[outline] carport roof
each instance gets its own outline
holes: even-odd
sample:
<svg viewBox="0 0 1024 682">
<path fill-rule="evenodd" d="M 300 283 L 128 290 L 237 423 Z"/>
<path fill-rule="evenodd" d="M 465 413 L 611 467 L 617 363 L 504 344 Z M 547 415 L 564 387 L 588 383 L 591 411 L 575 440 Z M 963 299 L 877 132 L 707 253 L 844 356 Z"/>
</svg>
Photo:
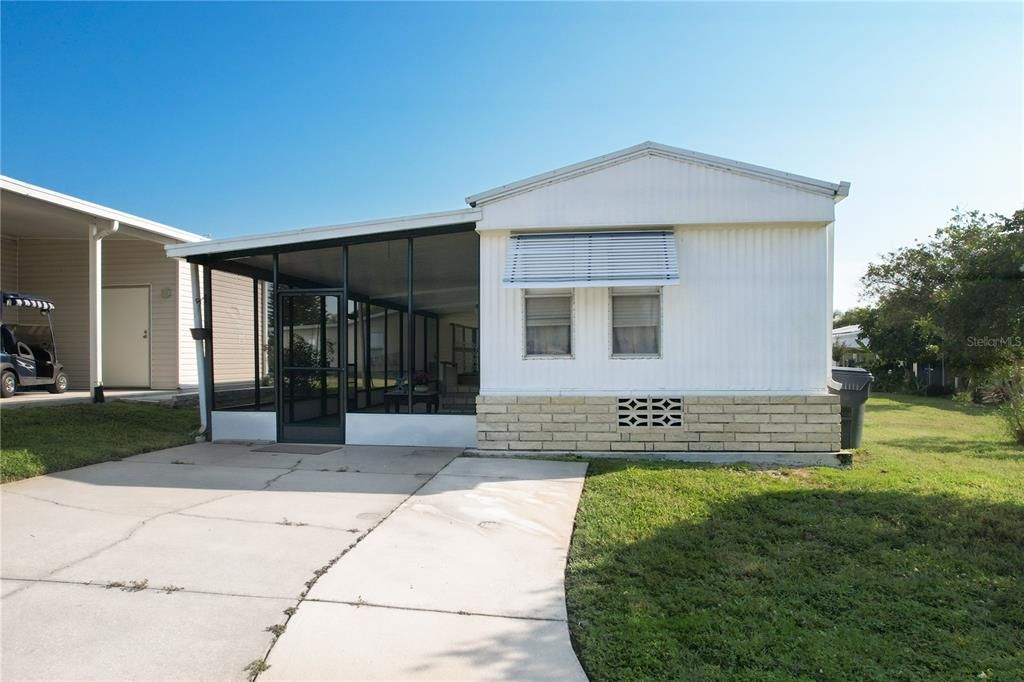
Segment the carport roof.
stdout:
<svg viewBox="0 0 1024 682">
<path fill-rule="evenodd" d="M 29 238 L 88 238 L 88 224 L 100 221 L 118 221 L 120 225 L 119 231 L 107 238 L 133 237 L 166 244 L 181 243 L 193 243 L 207 240 L 203 236 L 38 186 L 10 177 L 0 175 L 1 204 L 3 231 L 5 236 Z"/>
</svg>

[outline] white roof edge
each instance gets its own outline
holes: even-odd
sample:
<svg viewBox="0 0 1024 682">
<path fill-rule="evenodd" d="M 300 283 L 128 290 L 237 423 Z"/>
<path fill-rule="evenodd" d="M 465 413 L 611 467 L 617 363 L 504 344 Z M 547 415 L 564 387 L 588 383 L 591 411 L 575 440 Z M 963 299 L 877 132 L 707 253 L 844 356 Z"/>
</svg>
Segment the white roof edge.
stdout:
<svg viewBox="0 0 1024 682">
<path fill-rule="evenodd" d="M 147 232 L 180 242 L 192 243 L 207 240 L 204 236 L 200 235 L 94 203 L 6 176 L 0 175 L 0 189 L 9 191 L 85 214 L 108 220 L 115 220 L 123 224 Z"/>
<path fill-rule="evenodd" d="M 482 212 L 478 209 L 471 208 L 440 212 L 317 227 L 304 228 L 265 234 L 210 240 L 201 243 L 169 245 L 164 248 L 169 256 L 182 258 L 191 256 L 265 248 L 299 243 L 320 241 L 436 227 L 452 224 L 475 222 L 481 218 Z"/>
<path fill-rule="evenodd" d="M 834 183 L 764 167 L 648 141 L 630 147 L 487 190 L 470 196 L 464 200 L 471 206 L 529 190 L 537 186 L 551 184 L 573 176 L 590 172 L 644 155 L 653 154 L 704 165 L 761 179 L 787 184 L 803 190 L 835 197 L 837 202 L 848 195 L 850 183 Z"/>
</svg>

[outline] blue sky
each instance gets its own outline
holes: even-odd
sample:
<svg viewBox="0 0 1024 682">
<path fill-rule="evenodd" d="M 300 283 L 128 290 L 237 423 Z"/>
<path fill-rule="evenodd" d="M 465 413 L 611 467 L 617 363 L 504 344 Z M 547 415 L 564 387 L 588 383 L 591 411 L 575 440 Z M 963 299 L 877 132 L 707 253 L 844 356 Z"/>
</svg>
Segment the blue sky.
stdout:
<svg viewBox="0 0 1024 682">
<path fill-rule="evenodd" d="M 0 77 L 0 169 L 5 174 L 214 237 L 463 207 L 468 194 L 649 139 L 829 180 L 851 180 L 851 197 L 837 207 L 836 307 L 855 305 L 862 268 L 876 255 L 933 232 L 955 206 L 1007 213 L 1023 205 L 1022 6 L 1018 4 L 560 4 L 301 4 L 3 3 Z"/>
</svg>

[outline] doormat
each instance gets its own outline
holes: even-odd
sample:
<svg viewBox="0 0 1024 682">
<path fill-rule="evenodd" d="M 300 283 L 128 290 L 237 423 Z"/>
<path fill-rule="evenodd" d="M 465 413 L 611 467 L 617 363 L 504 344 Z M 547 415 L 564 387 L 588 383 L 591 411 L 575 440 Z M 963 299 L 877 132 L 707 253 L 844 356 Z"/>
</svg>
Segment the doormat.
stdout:
<svg viewBox="0 0 1024 682">
<path fill-rule="evenodd" d="M 340 449 L 341 445 L 326 445 L 288 444 L 274 444 L 259 448 L 253 449 L 252 452 L 261 452 L 314 455 L 323 454 L 335 450 Z"/>
</svg>

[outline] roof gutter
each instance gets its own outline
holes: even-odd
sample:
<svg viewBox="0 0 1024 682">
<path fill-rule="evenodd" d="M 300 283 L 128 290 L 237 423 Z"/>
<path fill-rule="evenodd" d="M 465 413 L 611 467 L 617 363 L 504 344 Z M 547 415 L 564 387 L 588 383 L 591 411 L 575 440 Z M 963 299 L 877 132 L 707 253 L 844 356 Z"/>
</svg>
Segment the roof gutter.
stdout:
<svg viewBox="0 0 1024 682">
<path fill-rule="evenodd" d="M 834 203 L 838 203 L 844 199 L 849 195 L 850 186 L 850 182 L 846 181 L 841 181 L 838 186 L 834 193 Z"/>
</svg>

